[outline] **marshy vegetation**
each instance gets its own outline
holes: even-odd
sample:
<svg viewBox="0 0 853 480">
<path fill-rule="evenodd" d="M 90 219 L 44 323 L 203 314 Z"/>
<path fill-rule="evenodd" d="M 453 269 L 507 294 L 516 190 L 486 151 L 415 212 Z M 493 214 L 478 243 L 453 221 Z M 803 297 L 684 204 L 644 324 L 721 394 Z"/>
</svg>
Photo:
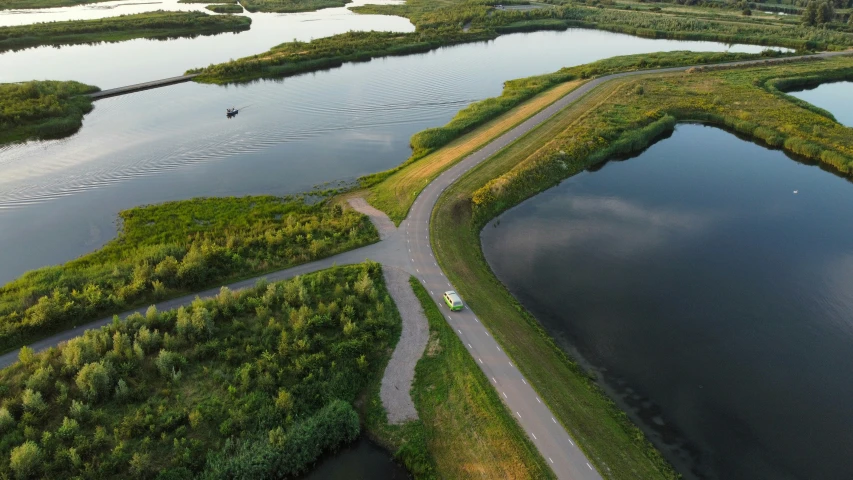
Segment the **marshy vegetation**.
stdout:
<svg viewBox="0 0 853 480">
<path fill-rule="evenodd" d="M 380 375 L 401 328 L 398 313 L 384 286 L 379 264 L 369 263 L 335 268 L 283 282 L 264 284 L 236 293 L 223 289 L 217 297 L 163 313 L 151 307 L 145 315 L 137 314 L 38 354 L 23 348 L 18 363 L 0 372 L 0 474 L 5 478 L 284 478 L 302 473 L 323 453 L 355 439 L 361 427 L 353 403 L 364 388 Z"/>
<path fill-rule="evenodd" d="M 309 42 L 293 42 L 280 45 L 265 53 L 189 71 L 202 74 L 196 81 L 215 83 L 239 82 L 266 77 L 278 77 L 340 66 L 343 62 L 364 61 L 377 57 L 425 52 L 442 46 L 492 39 L 503 33 L 549 29 L 566 29 L 572 27 L 593 28 L 653 38 L 714 41 L 790 47 L 798 50 L 841 49 L 853 45 L 853 33 L 840 23 L 841 18 L 835 18 L 834 23 L 817 28 L 782 19 L 738 17 L 715 15 L 698 16 L 689 10 L 661 11 L 625 9 L 617 5 L 594 7 L 572 2 L 564 2 L 544 8 L 517 10 L 493 7 L 497 2 L 486 0 L 437 1 L 409 0 L 403 5 L 368 5 L 352 8 L 359 13 L 396 15 L 409 18 L 416 27 L 416 31 L 411 33 L 352 32 Z"/>
<path fill-rule="evenodd" d="M 240 5 L 236 4 L 214 4 L 208 5 L 205 8 L 216 13 L 230 14 L 234 14 L 243 13 L 243 9 Z"/>
<path fill-rule="evenodd" d="M 21 9 L 34 9 L 47 8 L 64 7 L 95 3 L 109 0 L 0 0 L 0 10 Z"/>
<path fill-rule="evenodd" d="M 98 19 L 40 23 L 18 26 L 0 27 L 0 51 L 14 50 L 44 45 L 66 45 L 99 42 L 115 42 L 138 38 L 168 38 L 249 30 L 251 22 L 249 17 L 225 15 L 211 15 L 201 12 L 178 12 L 156 11 L 152 12 Z"/>
<path fill-rule="evenodd" d="M 83 116 L 93 109 L 92 100 L 85 94 L 99 91 L 100 88 L 71 81 L 31 81 L 27 82 L 0 84 L 0 145 L 30 139 L 47 139 L 67 136 L 76 132 L 82 125 Z"/>
<path fill-rule="evenodd" d="M 286 13 L 312 11 L 327 8 L 342 7 L 352 0 L 240 0 L 240 4 L 250 12 L 267 12 Z"/>
<path fill-rule="evenodd" d="M 117 237 L 99 250 L 62 265 L 34 270 L 0 288 L 0 350 L 9 350 L 68 327 L 154 301 L 195 291 L 230 280 L 248 277 L 325 257 L 377 241 L 379 236 L 368 218 L 358 213 L 323 203 L 308 205 L 298 198 L 258 197 L 196 199 L 135 208 L 119 213 L 124 226 Z"/>
</svg>

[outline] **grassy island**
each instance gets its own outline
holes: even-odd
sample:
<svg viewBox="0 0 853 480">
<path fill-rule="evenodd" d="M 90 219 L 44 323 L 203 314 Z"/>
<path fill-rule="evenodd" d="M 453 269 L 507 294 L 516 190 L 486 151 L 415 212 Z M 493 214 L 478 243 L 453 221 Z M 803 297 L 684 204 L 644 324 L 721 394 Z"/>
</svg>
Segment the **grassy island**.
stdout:
<svg viewBox="0 0 853 480">
<path fill-rule="evenodd" d="M 243 9 L 240 5 L 236 4 L 215 4 L 211 5 L 207 5 L 205 8 L 216 13 L 229 14 L 234 14 L 243 13 Z"/>
<path fill-rule="evenodd" d="M 31 81 L 29 82 L 0 84 L 0 145 L 31 139 L 51 139 L 70 135 L 77 132 L 82 125 L 83 116 L 93 109 L 92 100 L 84 94 L 99 91 L 99 88 L 72 81 Z"/>
<path fill-rule="evenodd" d="M 108 0 L 0 0 L 0 10 L 21 9 L 34 9 L 47 8 L 66 7 L 100 2 Z"/>
<path fill-rule="evenodd" d="M 97 42 L 116 42 L 139 38 L 149 38 L 153 39 L 182 37 L 240 31 L 250 29 L 251 20 L 247 17 L 227 15 L 209 15 L 202 12 L 177 12 L 158 11 L 99 19 L 41 23 L 20 26 L 0 27 L 0 52 L 46 45 L 66 45 Z"/>
<path fill-rule="evenodd" d="M 5 478 L 161 478 L 165 479 L 292 478 L 307 470 L 320 455 L 354 439 L 360 432 L 359 417 L 353 405 L 362 391 L 380 375 L 400 332 L 399 314 L 386 291 L 379 264 L 366 264 L 335 268 L 284 282 L 265 284 L 235 294 L 225 289 L 215 298 L 170 311 L 149 310 L 77 338 L 38 355 L 24 348 L 18 363 L 0 372 L 0 474 Z"/>
<path fill-rule="evenodd" d="M 0 288 L 0 350 L 9 350 L 64 329 L 111 314 L 164 299 L 321 258 L 377 241 L 379 236 L 368 219 L 361 214 L 322 203 L 309 206 L 297 198 L 259 197 L 196 199 L 135 208 L 119 213 L 124 226 L 117 237 L 99 250 L 62 265 L 32 271 Z"/>
<path fill-rule="evenodd" d="M 541 8 L 513 9 L 493 7 L 495 3 L 476 0 L 409 0 L 403 5 L 367 5 L 353 8 L 357 13 L 397 15 L 410 19 L 416 27 L 415 33 L 352 32 L 308 42 L 292 42 L 279 45 L 264 53 L 190 71 L 203 74 L 195 80 L 210 83 L 244 82 L 259 78 L 284 76 L 340 66 L 344 62 L 364 61 L 377 57 L 424 52 L 444 46 L 492 39 L 502 34 L 525 31 L 564 29 L 575 27 L 600 29 L 646 37 L 713 41 L 787 47 L 799 50 L 833 50 L 853 46 L 853 30 L 841 23 L 847 17 L 839 16 L 835 22 L 816 26 L 806 26 L 784 18 L 769 15 L 759 18 L 731 15 L 729 10 L 674 8 L 666 11 L 646 9 L 628 9 L 616 3 L 594 7 L 572 2 L 561 2 Z"/>
<path fill-rule="evenodd" d="M 239 2 L 248 12 L 272 12 L 281 13 L 304 12 L 336 7 L 343 7 L 352 0 L 239 0 Z"/>
</svg>

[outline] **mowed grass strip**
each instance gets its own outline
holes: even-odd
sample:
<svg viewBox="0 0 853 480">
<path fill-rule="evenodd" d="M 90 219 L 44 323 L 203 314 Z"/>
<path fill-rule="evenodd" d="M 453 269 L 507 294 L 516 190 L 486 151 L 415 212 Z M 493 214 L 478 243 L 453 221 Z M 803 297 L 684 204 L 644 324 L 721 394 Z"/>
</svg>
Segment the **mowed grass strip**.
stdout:
<svg viewBox="0 0 853 480">
<path fill-rule="evenodd" d="M 443 171 L 467 156 L 483 147 L 507 131 L 529 118 L 583 84 L 586 80 L 577 80 L 560 84 L 538 95 L 505 114 L 479 127 L 442 148 L 404 167 L 380 183 L 370 188 L 367 199 L 371 205 L 387 213 L 392 220 L 398 225 L 406 216 L 413 202 L 424 188 Z"/>
<path fill-rule="evenodd" d="M 533 131 L 463 176 L 446 191 L 433 211 L 431 241 L 439 263 L 451 282 L 519 367 L 570 434 L 605 478 L 635 478 L 650 479 L 677 478 L 677 473 L 668 466 L 644 438 L 640 430 L 628 422 L 627 418 L 609 398 L 602 394 L 581 369 L 558 348 L 534 318 L 526 314 L 521 306 L 493 275 L 482 253 L 478 228 L 472 223 L 469 199 L 474 191 L 490 180 L 509 170 L 519 161 L 528 157 L 612 95 L 625 80 L 617 80 L 603 85 L 556 115 Z"/>
</svg>

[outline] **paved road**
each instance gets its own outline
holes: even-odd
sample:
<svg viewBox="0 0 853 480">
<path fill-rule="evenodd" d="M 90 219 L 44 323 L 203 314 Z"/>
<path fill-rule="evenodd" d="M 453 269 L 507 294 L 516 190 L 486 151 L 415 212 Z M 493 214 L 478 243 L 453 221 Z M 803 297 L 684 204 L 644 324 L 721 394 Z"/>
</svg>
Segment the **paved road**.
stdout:
<svg viewBox="0 0 853 480">
<path fill-rule="evenodd" d="M 468 309 L 451 314 L 440 300 L 444 291 L 454 289 L 436 263 L 429 238 L 429 223 L 432 212 L 441 193 L 464 173 L 538 126 L 556 113 L 606 81 L 627 76 L 654 73 L 685 71 L 688 66 L 660 70 L 631 72 L 606 76 L 588 82 L 447 170 L 425 188 L 413 205 L 406 220 L 396 229 L 384 215 L 357 199 L 350 204 L 368 214 L 380 230 L 381 241 L 373 245 L 308 264 L 262 276 L 273 282 L 338 265 L 357 263 L 367 258 L 408 271 L 419 279 L 445 313 L 448 321 L 494 386 L 499 395 L 560 479 L 600 479 L 600 476 L 526 380 L 490 335 L 473 312 Z M 79 335 L 84 329 L 97 328 L 110 322 L 110 317 L 55 335 L 30 346 L 36 350 L 42 350 Z M 163 310 L 189 304 L 196 296 L 207 297 L 217 294 L 219 288 L 157 304 L 158 309 Z M 0 367 L 8 366 L 17 360 L 17 351 L 0 356 Z M 233 290 L 253 285 L 257 278 L 228 285 Z M 829 57 L 853 53 L 849 51 L 820 54 L 816 56 Z M 766 62 L 765 61 L 735 62 L 736 66 Z M 135 312 L 126 312 L 123 317 Z"/>
</svg>

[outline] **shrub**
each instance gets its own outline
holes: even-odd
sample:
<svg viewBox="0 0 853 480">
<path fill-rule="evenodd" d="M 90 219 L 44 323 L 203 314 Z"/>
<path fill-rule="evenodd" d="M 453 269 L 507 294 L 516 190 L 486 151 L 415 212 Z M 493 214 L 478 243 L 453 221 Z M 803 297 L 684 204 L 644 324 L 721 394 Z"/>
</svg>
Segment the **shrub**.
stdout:
<svg viewBox="0 0 853 480">
<path fill-rule="evenodd" d="M 155 362 L 159 372 L 166 378 L 171 379 L 174 373 L 175 373 L 186 363 L 186 359 L 180 354 L 162 349 L 159 354 Z"/>
<path fill-rule="evenodd" d="M 76 377 L 76 384 L 80 390 L 89 400 L 94 401 L 104 397 L 110 390 L 111 379 L 109 370 L 101 363 L 90 363 L 81 368 Z"/>
<path fill-rule="evenodd" d="M 32 441 L 28 441 L 23 444 L 14 448 L 11 452 L 10 461 L 10 465 L 15 474 L 16 478 L 21 479 L 26 479 L 34 477 L 41 470 L 42 452 L 38 445 Z"/>
<path fill-rule="evenodd" d="M 30 389 L 25 389 L 21 397 L 23 406 L 25 411 L 37 414 L 41 414 L 47 409 L 47 405 L 44 400 L 41 393 Z"/>
</svg>

